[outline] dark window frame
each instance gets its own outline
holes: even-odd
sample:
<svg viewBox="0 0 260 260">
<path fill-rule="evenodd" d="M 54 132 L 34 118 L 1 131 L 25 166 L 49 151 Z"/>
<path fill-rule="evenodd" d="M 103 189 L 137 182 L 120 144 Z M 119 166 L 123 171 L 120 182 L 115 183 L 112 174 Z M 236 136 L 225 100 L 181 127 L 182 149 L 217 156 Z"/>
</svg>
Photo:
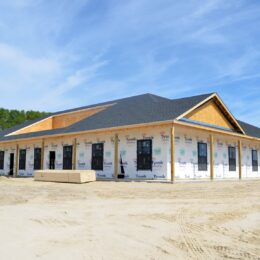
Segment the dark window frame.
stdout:
<svg viewBox="0 0 260 260">
<path fill-rule="evenodd" d="M 252 150 L 252 170 L 253 172 L 257 172 L 258 170 L 258 151 L 253 149 Z M 254 154 L 255 152 L 256 159 L 254 159 Z"/>
<path fill-rule="evenodd" d="M 91 164 L 91 168 L 92 170 L 103 171 L 104 167 L 104 143 L 95 143 L 93 144 L 92 145 L 92 149 Z"/>
<path fill-rule="evenodd" d="M 63 170 L 72 170 L 73 166 L 73 145 L 64 145 L 63 148 Z"/>
<path fill-rule="evenodd" d="M 208 144 L 203 142 L 198 142 L 197 146 L 198 152 L 198 171 L 207 171 L 208 169 Z M 201 155 L 201 150 L 204 145 L 204 150 L 202 150 L 206 152 L 206 154 L 205 155 Z"/>
<path fill-rule="evenodd" d="M 229 167 L 229 171 L 236 171 L 236 147 L 232 146 L 229 146 L 228 149 L 228 155 Z M 235 156 L 230 156 L 233 155 Z"/>
<path fill-rule="evenodd" d="M 0 170 L 4 170 L 5 155 L 5 152 L 4 151 L 0 151 Z"/>
<path fill-rule="evenodd" d="M 153 168 L 152 151 L 153 144 L 152 139 L 140 139 L 142 140 L 137 140 L 137 171 L 152 171 Z M 145 143 L 149 143 L 148 151 L 146 151 L 144 150 L 148 148 L 144 146 Z"/>
<path fill-rule="evenodd" d="M 34 170 L 40 170 L 41 168 L 41 158 L 42 154 L 40 153 L 42 153 L 42 149 L 40 148 L 34 148 Z"/>
<path fill-rule="evenodd" d="M 20 149 L 19 152 L 19 170 L 26 170 L 26 158 L 27 150 L 25 149 Z"/>
</svg>

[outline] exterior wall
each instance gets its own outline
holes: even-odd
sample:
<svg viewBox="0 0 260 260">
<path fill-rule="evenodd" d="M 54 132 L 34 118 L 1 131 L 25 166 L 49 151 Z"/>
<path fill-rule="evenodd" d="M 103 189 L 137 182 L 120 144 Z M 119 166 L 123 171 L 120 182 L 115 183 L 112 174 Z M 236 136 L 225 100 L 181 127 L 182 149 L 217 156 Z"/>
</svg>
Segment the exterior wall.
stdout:
<svg viewBox="0 0 260 260">
<path fill-rule="evenodd" d="M 50 151 L 54 151 L 56 152 L 55 165 L 55 169 L 59 170 L 63 169 L 63 146 L 68 145 L 73 145 L 73 139 L 63 138 L 56 138 L 58 139 L 53 139 L 45 141 L 44 148 L 44 169 L 49 169 L 50 153 Z"/>
<path fill-rule="evenodd" d="M 121 167 L 120 160 L 122 159 L 126 179 L 157 179 L 170 180 L 171 176 L 171 166 L 170 127 L 152 127 L 127 130 L 118 132 L 119 143 L 118 144 L 118 173 L 121 174 Z M 181 127 L 175 127 L 175 179 L 210 179 L 210 142 L 209 133 L 194 129 Z M 104 167 L 103 171 L 97 171 L 97 178 L 108 178 L 112 179 L 114 176 L 114 143 L 115 131 L 103 134 L 85 134 L 77 137 L 77 144 L 76 169 L 91 169 L 92 144 L 97 143 L 104 143 Z M 230 178 L 239 179 L 238 145 L 238 139 L 227 135 L 214 135 L 214 179 L 221 179 Z M 242 178 L 260 177 L 260 143 L 250 141 L 242 140 Z M 49 169 L 49 151 L 56 151 L 56 156 L 55 169 L 63 169 L 63 145 L 73 145 L 73 138 L 57 138 L 45 141 L 44 154 L 44 169 Z M 152 171 L 137 171 L 137 141 L 143 139 L 153 139 L 152 146 L 153 160 Z M 19 144 L 19 149 L 26 149 L 26 170 L 19 170 L 18 176 L 33 176 L 34 160 L 34 148 L 41 147 L 41 141 Z M 207 155 L 208 166 L 206 171 L 198 171 L 198 142 L 203 142 L 207 143 Z M 16 145 L 0 145 L 0 150 L 5 150 L 5 155 L 4 170 L 0 170 L 0 175 L 8 175 L 10 167 L 10 153 L 14 153 L 14 157 L 16 156 Z M 236 148 L 236 171 L 229 171 L 228 156 L 228 147 L 230 144 Z M 252 172 L 252 149 L 258 150 L 258 172 Z M 14 158 L 14 169 L 16 168 L 16 158 Z"/>
<path fill-rule="evenodd" d="M 119 138 L 119 156 L 121 156 L 123 162 L 125 173 L 125 178 L 138 179 L 170 179 L 170 128 L 154 127 L 156 128 L 146 128 L 138 130 L 131 130 L 120 133 Z M 153 160 L 152 171 L 137 171 L 137 140 L 141 139 L 152 139 L 152 150 Z M 119 174 L 120 172 L 120 164 L 119 166 Z M 119 160 L 120 163 L 120 157 Z"/>
<path fill-rule="evenodd" d="M 175 179 L 210 179 L 210 144 L 209 135 L 202 132 L 192 130 L 188 128 L 187 129 L 183 128 L 175 128 Z M 202 142 L 207 143 L 207 162 L 208 164 L 207 171 L 198 171 L 198 142 Z"/>
<path fill-rule="evenodd" d="M 218 179 L 219 178 L 239 178 L 239 169 L 238 150 L 238 139 L 234 139 L 229 137 L 223 136 L 215 136 L 214 155 L 214 177 Z M 230 146 L 235 147 L 236 153 L 236 171 L 229 171 L 229 167 L 228 148 Z"/>
<path fill-rule="evenodd" d="M 41 143 L 39 142 L 34 142 L 36 143 L 32 143 L 20 144 L 19 146 L 19 150 L 22 149 L 26 149 L 26 169 L 24 170 L 19 170 L 19 166 L 18 169 L 18 176 L 33 176 L 34 172 L 34 148 L 41 148 Z M 18 162 L 19 164 L 19 161 Z"/>
<path fill-rule="evenodd" d="M 214 157 L 215 163 L 214 161 L 215 178 L 239 178 L 239 171 L 238 148 L 238 139 L 233 138 L 229 137 L 217 136 L 214 149 Z M 256 177 L 260 177 L 260 168 L 259 166 L 257 172 L 252 172 L 252 149 L 258 150 L 258 165 L 260 166 L 260 157 L 259 152 L 260 154 L 259 143 L 242 140 L 241 155 L 242 153 L 242 179 L 245 178 Z M 236 171 L 229 171 L 228 154 L 228 146 L 232 146 L 236 148 Z"/>
<path fill-rule="evenodd" d="M 16 162 L 16 146 L 14 145 L 10 145 L 12 146 L 0 146 L 0 150 L 5 152 L 4 159 L 4 169 L 2 170 L 0 170 L 0 175 L 9 175 L 10 167 L 10 154 L 13 153 L 14 153 L 14 170 L 15 172 Z"/>
<path fill-rule="evenodd" d="M 242 178 L 259 177 L 260 177 L 260 146 L 253 143 L 247 142 L 243 142 L 242 145 Z M 252 149 L 255 150 L 257 150 L 258 158 L 258 171 L 253 171 L 252 164 Z"/>
<path fill-rule="evenodd" d="M 101 134 L 95 135 L 91 134 L 93 135 L 86 135 L 82 136 L 77 139 L 77 169 L 91 169 L 92 146 L 92 144 L 99 143 L 103 143 L 104 145 L 104 158 L 103 171 L 98 171 L 96 172 L 97 178 L 113 178 L 114 174 L 114 134 Z"/>
<path fill-rule="evenodd" d="M 175 128 L 175 175 L 176 179 L 201 179 L 203 178 L 210 179 L 210 141 L 209 136 L 210 134 L 205 132 L 183 128 Z M 236 138 L 224 135 L 214 135 L 214 178 L 217 179 L 238 179 L 239 177 L 238 143 L 239 138 Z M 242 178 L 251 177 L 260 177 L 260 144 L 252 141 L 242 141 Z M 198 171 L 198 158 L 197 143 L 200 141 L 207 143 L 208 157 L 207 159 L 208 163 L 207 171 Z M 229 171 L 228 146 L 234 146 L 236 150 L 236 171 Z M 252 172 L 252 149 L 258 150 L 258 163 L 259 167 L 257 172 Z"/>
<path fill-rule="evenodd" d="M 137 130 L 131 130 L 120 132 L 118 138 L 119 138 L 118 149 L 118 173 L 121 173 L 120 157 L 122 160 L 126 179 L 130 178 L 133 179 L 170 179 L 170 171 L 169 164 L 170 152 L 169 129 L 161 128 L 158 127 L 153 129 L 145 128 Z M 109 133 L 111 134 L 89 135 L 80 136 L 77 140 L 77 169 L 91 169 L 92 143 L 104 143 L 104 167 L 103 171 L 97 171 L 97 178 L 114 178 L 114 139 L 115 133 Z M 153 162 L 152 171 L 137 171 L 137 140 L 149 138 L 153 140 Z"/>
</svg>

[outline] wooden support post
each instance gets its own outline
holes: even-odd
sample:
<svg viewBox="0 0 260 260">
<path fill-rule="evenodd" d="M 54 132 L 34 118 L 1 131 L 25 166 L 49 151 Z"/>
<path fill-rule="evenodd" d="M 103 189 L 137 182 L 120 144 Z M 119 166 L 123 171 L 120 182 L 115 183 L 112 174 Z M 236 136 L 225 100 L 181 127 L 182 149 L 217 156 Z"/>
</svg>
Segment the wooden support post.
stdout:
<svg viewBox="0 0 260 260">
<path fill-rule="evenodd" d="M 114 141 L 114 177 L 117 178 L 118 178 L 118 134 L 115 134 Z"/>
<path fill-rule="evenodd" d="M 175 130 L 173 126 L 171 129 L 171 135 L 170 133 L 171 139 L 170 137 L 171 143 L 171 181 L 174 182 L 175 178 Z"/>
<path fill-rule="evenodd" d="M 42 140 L 41 151 L 41 168 L 43 171 L 44 167 L 44 148 L 45 144 L 44 143 L 44 139 Z"/>
<path fill-rule="evenodd" d="M 214 178 L 214 139 L 213 135 L 210 135 L 210 179 L 213 180 Z"/>
<path fill-rule="evenodd" d="M 242 179 L 242 149 L 241 149 L 242 147 L 241 140 L 238 140 L 238 156 L 239 170 L 239 179 Z"/>
<path fill-rule="evenodd" d="M 17 143 L 16 148 L 16 158 L 15 173 L 15 177 L 19 176 L 18 175 L 18 171 L 19 167 L 18 169 L 19 159 L 19 146 Z"/>
<path fill-rule="evenodd" d="M 76 170 L 76 166 L 77 154 L 76 155 L 77 151 L 77 140 L 75 137 L 73 145 L 73 170 Z"/>
</svg>

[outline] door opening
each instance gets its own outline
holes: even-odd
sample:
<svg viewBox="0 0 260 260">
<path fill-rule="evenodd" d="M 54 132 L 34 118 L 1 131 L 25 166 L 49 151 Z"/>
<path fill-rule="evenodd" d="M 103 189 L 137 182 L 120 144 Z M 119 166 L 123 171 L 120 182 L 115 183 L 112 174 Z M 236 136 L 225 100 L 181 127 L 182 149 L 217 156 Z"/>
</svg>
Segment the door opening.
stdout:
<svg viewBox="0 0 260 260">
<path fill-rule="evenodd" d="M 120 157 L 120 173 L 118 175 L 118 179 L 124 179 L 125 177 L 125 173 L 123 160 L 121 154 Z"/>
<path fill-rule="evenodd" d="M 56 152 L 54 151 L 50 151 L 49 156 L 49 169 L 55 169 L 55 164 Z"/>
<path fill-rule="evenodd" d="M 10 164 L 9 175 L 12 176 L 14 175 L 14 153 L 11 153 L 10 156 Z"/>
</svg>

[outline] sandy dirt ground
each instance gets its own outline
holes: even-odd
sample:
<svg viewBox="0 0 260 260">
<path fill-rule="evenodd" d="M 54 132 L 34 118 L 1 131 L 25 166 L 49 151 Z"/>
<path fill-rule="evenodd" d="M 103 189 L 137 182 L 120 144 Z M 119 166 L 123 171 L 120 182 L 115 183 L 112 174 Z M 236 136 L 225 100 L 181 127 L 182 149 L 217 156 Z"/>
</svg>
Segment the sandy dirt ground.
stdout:
<svg viewBox="0 0 260 260">
<path fill-rule="evenodd" d="M 35 182 L 31 179 L 8 179 L 0 176 L 0 259 L 75 259 L 206 259 L 260 259 L 260 180 L 204 182 L 167 184 L 160 183 L 114 182 L 98 182 L 86 184 L 66 184 Z"/>
</svg>

